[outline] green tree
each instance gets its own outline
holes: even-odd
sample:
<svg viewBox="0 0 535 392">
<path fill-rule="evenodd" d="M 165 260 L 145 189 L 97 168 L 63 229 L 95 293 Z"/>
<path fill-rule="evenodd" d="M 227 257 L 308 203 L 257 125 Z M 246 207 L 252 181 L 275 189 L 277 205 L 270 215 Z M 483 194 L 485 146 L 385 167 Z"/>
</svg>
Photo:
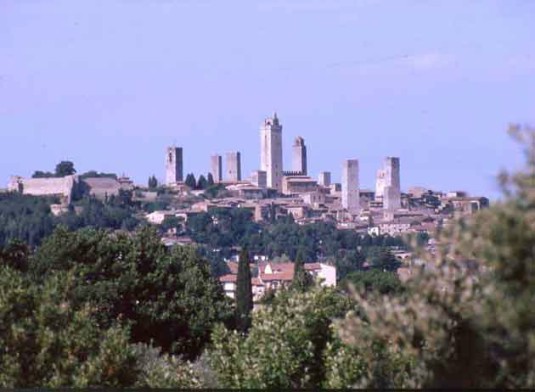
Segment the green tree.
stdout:
<svg viewBox="0 0 535 392">
<path fill-rule="evenodd" d="M 340 284 L 340 286 L 347 290 L 351 284 L 357 289 L 366 292 L 375 292 L 386 295 L 387 294 L 399 294 L 403 292 L 403 286 L 396 273 L 392 272 L 377 270 L 371 270 L 369 271 L 356 271 L 348 274 Z"/>
<path fill-rule="evenodd" d="M 151 189 L 155 189 L 159 186 L 157 178 L 153 175 L 154 176 L 149 177 L 148 184 L 148 188 Z"/>
<path fill-rule="evenodd" d="M 149 228 L 144 228 L 133 235 L 125 233 L 113 233 L 103 230 L 85 229 L 73 232 L 60 228 L 43 242 L 33 258 L 30 270 L 36 282 L 62 271 L 73 271 L 75 282 L 71 288 L 70 297 L 75 304 L 90 303 L 99 308 L 98 323 L 103 326 L 111 326 L 118 319 L 131 324 L 131 343 L 152 343 L 160 347 L 166 352 L 182 356 L 187 359 L 195 359 L 203 350 L 215 323 L 228 321 L 232 313 L 219 283 L 211 276 L 209 263 L 200 258 L 195 249 L 187 247 L 176 247 L 169 250 L 162 244 L 156 230 Z"/>
<path fill-rule="evenodd" d="M 195 189 L 197 184 L 194 174 L 191 173 L 186 176 L 185 184 L 192 189 Z"/>
<path fill-rule="evenodd" d="M 204 190 L 208 188 L 209 185 L 207 180 L 205 176 L 203 175 L 201 175 L 198 180 L 197 182 L 196 189 L 200 190 Z"/>
<path fill-rule="evenodd" d="M 237 279 L 236 292 L 236 324 L 237 330 L 243 333 L 246 333 L 250 327 L 251 323 L 251 313 L 253 309 L 253 300 L 250 264 L 248 251 L 244 249 L 240 254 Z"/>
<path fill-rule="evenodd" d="M 271 305 L 264 306 L 256 313 L 248 336 L 235 331 L 229 331 L 221 327 L 216 329 L 213 335 L 213 344 L 209 354 L 211 366 L 222 388 L 249 389 L 290 389 L 317 388 L 324 377 L 325 370 L 323 357 L 326 347 L 333 338 L 332 329 L 332 320 L 343 315 L 350 308 L 348 299 L 332 290 L 319 288 L 306 293 L 288 292 L 279 292 Z"/>
<path fill-rule="evenodd" d="M 401 263 L 389 249 L 384 247 L 376 247 L 374 246 L 369 249 L 367 253 L 367 258 L 372 268 L 377 269 L 382 271 L 386 271 L 395 272 L 400 267 Z"/>
<path fill-rule="evenodd" d="M 303 292 L 310 288 L 313 284 L 313 277 L 305 269 L 304 259 L 303 256 L 303 251 L 298 251 L 294 264 L 294 276 L 291 285 L 292 289 Z"/>
<path fill-rule="evenodd" d="M 208 173 L 207 178 L 207 187 L 205 188 L 209 188 L 215 185 L 215 182 L 212 173 Z"/>
<path fill-rule="evenodd" d="M 73 162 L 69 161 L 61 161 L 61 162 L 57 164 L 55 171 L 55 176 L 58 177 L 63 177 L 75 174 L 76 172 Z"/>
<path fill-rule="evenodd" d="M 73 285 L 72 274 L 62 274 L 47 278 L 42 285 L 35 285 L 18 272 L 10 268 L 0 267 L 0 324 L 0 342 L 2 349 L 0 355 L 0 388 L 25 388 L 48 387 L 53 388 L 69 386 L 85 387 L 98 385 L 104 387 L 116 387 L 133 385 L 136 375 L 136 360 L 133 352 L 128 344 L 128 331 L 117 325 L 101 330 L 92 317 L 97 310 L 88 305 L 73 307 L 69 300 L 69 286 Z"/>
</svg>

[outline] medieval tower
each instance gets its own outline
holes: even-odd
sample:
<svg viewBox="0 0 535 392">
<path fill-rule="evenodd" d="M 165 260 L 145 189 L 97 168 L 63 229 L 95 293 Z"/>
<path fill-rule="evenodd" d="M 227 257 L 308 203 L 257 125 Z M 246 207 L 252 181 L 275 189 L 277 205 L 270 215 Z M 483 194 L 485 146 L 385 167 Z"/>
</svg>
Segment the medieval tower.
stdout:
<svg viewBox="0 0 535 392">
<path fill-rule="evenodd" d="M 226 154 L 227 179 L 232 182 L 238 182 L 242 180 L 241 173 L 241 152 L 230 152 Z"/>
<path fill-rule="evenodd" d="M 211 155 L 210 166 L 211 170 L 210 171 L 214 180 L 214 182 L 218 183 L 222 181 L 223 179 L 222 174 L 223 176 L 222 167 L 222 156 L 220 155 L 213 155 L 212 157 Z"/>
<path fill-rule="evenodd" d="M 384 165 L 384 190 L 383 201 L 384 209 L 391 210 L 396 210 L 401 208 L 401 200 L 400 177 L 400 159 L 396 157 L 386 157 Z"/>
<path fill-rule="evenodd" d="M 348 210 L 348 212 L 354 215 L 358 214 L 360 209 L 360 200 L 359 177 L 359 161 L 355 159 L 344 161 L 342 177 L 342 207 Z"/>
<path fill-rule="evenodd" d="M 301 137 L 296 137 L 293 147 L 293 166 L 292 170 L 303 175 L 307 175 L 307 148 L 304 139 Z"/>
<path fill-rule="evenodd" d="M 178 147 L 167 147 L 166 158 L 166 185 L 173 185 L 177 183 L 183 181 L 183 149 Z"/>
<path fill-rule="evenodd" d="M 283 161 L 282 128 L 275 112 L 273 117 L 265 120 L 261 128 L 261 170 L 267 172 L 267 186 L 276 189 L 280 192 L 282 192 Z"/>
</svg>

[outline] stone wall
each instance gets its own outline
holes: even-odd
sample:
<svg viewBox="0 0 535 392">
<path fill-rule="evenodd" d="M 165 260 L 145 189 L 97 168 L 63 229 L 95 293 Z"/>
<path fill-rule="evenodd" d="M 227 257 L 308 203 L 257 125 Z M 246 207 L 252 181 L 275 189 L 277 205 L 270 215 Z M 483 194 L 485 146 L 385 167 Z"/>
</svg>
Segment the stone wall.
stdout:
<svg viewBox="0 0 535 392">
<path fill-rule="evenodd" d="M 25 195 L 42 196 L 58 196 L 62 198 L 62 202 L 69 204 L 71 201 L 73 191 L 75 183 L 77 180 L 76 176 L 69 176 L 58 178 L 24 178 L 15 176 L 11 178 L 8 188 L 11 191 L 18 191 Z"/>
</svg>

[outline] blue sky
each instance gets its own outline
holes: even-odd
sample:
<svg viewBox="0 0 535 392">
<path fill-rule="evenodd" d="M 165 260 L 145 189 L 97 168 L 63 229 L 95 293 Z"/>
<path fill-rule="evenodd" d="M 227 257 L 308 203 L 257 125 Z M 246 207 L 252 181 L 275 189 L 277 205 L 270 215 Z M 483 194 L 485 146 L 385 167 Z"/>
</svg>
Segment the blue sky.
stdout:
<svg viewBox="0 0 535 392">
<path fill-rule="evenodd" d="M 363 188 L 373 187 L 375 173 L 385 156 L 401 156 L 403 189 L 416 184 L 442 190 L 464 189 L 475 195 L 498 196 L 495 175 L 500 169 L 517 167 L 523 162 L 519 149 L 505 134 L 509 122 L 535 123 L 535 2 L 515 0 L 279 0 L 267 1 L 243 0 L 0 0 L 0 181 L 7 182 L 11 174 L 29 176 L 35 170 L 52 170 L 59 160 L 71 159 L 80 172 L 92 169 L 125 173 L 143 184 L 152 173 L 163 179 L 164 147 L 174 143 L 185 148 L 185 172 L 208 172 L 210 154 L 241 150 L 245 175 L 259 167 L 259 128 L 264 118 L 276 110 L 284 126 L 285 162 L 290 170 L 291 143 L 298 134 L 305 138 L 309 151 L 311 175 L 330 170 L 339 181 L 343 159 L 359 158 Z"/>
</svg>

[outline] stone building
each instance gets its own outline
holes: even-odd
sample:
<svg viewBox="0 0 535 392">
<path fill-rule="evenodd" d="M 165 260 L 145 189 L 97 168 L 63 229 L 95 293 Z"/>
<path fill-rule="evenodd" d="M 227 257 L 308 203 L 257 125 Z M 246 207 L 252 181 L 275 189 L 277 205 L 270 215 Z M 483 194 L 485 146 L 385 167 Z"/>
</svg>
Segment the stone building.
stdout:
<svg viewBox="0 0 535 392">
<path fill-rule="evenodd" d="M 293 171 L 301 174 L 307 176 L 307 148 L 304 139 L 301 137 L 296 137 L 293 147 Z"/>
<path fill-rule="evenodd" d="M 179 182 L 183 182 L 183 149 L 179 147 L 174 147 L 167 147 L 166 160 L 166 185 L 170 186 L 175 184 Z"/>
<path fill-rule="evenodd" d="M 89 195 L 101 200 L 105 200 L 112 196 L 118 196 L 121 190 L 128 191 L 132 191 L 134 187 L 133 183 L 128 179 L 123 177 L 118 179 L 111 177 L 91 177 L 85 178 L 82 181 L 86 184 Z"/>
<path fill-rule="evenodd" d="M 259 188 L 263 189 L 267 187 L 267 174 L 265 171 L 257 170 L 252 173 L 251 178 L 251 183 L 255 186 Z"/>
<path fill-rule="evenodd" d="M 286 195 L 299 194 L 312 192 L 316 192 L 318 189 L 318 185 L 316 181 L 307 176 L 284 176 L 283 179 L 282 193 Z"/>
<path fill-rule="evenodd" d="M 267 172 L 267 186 L 276 189 L 282 193 L 283 161 L 282 127 L 276 114 L 276 112 L 273 117 L 265 120 L 261 128 L 261 170 Z"/>
<path fill-rule="evenodd" d="M 230 152 L 226 154 L 227 180 L 233 182 L 238 182 L 242 180 L 241 171 L 241 152 Z"/>
<path fill-rule="evenodd" d="M 342 177 L 342 207 L 346 209 L 351 215 L 356 215 L 360 212 L 359 177 L 359 161 L 355 159 L 344 161 Z"/>
<path fill-rule="evenodd" d="M 221 155 L 212 155 L 211 158 L 210 172 L 213 176 L 214 182 L 218 183 L 222 181 L 223 179 L 222 157 Z"/>
<path fill-rule="evenodd" d="M 319 175 L 318 180 L 318 184 L 324 187 L 330 187 L 331 183 L 331 172 L 320 172 Z"/>
</svg>

